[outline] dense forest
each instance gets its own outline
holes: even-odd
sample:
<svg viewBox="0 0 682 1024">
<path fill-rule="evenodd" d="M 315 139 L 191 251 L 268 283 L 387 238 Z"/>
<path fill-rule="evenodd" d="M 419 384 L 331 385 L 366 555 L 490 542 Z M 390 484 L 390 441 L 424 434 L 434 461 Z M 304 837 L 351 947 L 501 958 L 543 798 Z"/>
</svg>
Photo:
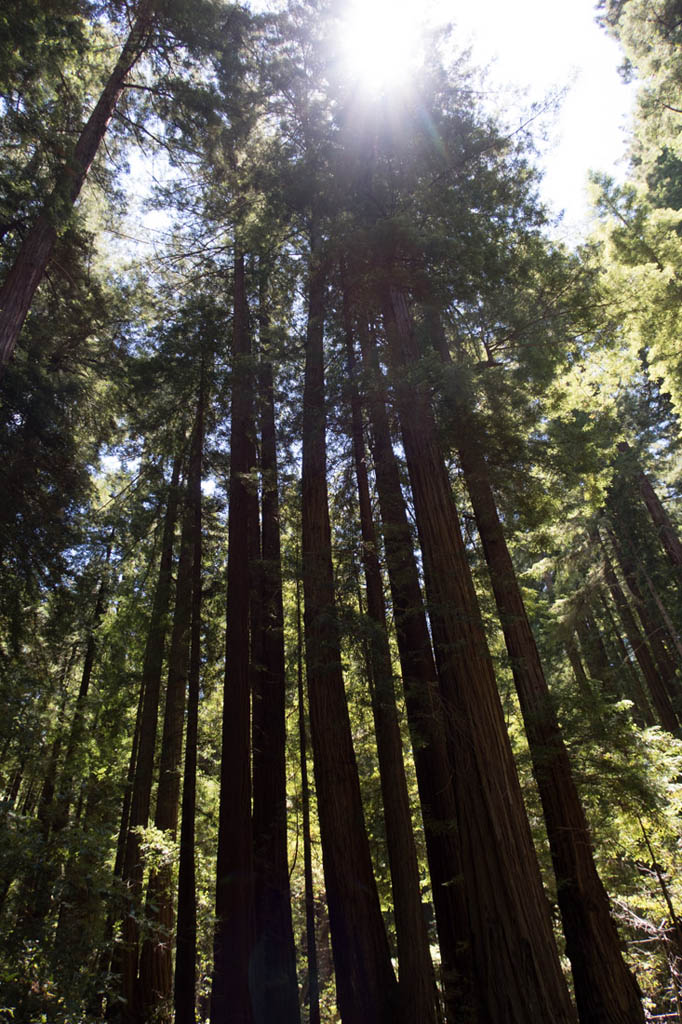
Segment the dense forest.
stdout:
<svg viewBox="0 0 682 1024">
<path fill-rule="evenodd" d="M 191 1024 L 620 1024 L 682 1020 L 682 12 L 681 0 L 600 0 L 594 16 L 622 47 L 624 76 L 638 83 L 625 182 L 593 174 L 594 230 L 577 248 L 566 245 L 539 197 L 532 111 L 509 110 L 446 25 L 415 38 L 415 64 L 391 87 L 363 90 L 341 58 L 342 0 L 291 0 L 257 11 L 222 0 L 5 0 L 0 11 L 0 870 L 0 1022 Z"/>
</svg>

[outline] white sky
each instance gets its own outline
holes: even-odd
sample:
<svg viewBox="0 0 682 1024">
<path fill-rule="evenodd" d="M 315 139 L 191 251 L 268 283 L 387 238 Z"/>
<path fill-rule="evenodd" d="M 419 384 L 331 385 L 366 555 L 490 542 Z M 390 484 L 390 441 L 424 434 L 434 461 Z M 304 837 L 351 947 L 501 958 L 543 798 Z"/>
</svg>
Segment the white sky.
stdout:
<svg viewBox="0 0 682 1024">
<path fill-rule="evenodd" d="M 595 22 L 594 0 L 439 0 L 440 16 L 451 18 L 462 34 L 462 42 L 471 41 L 473 60 L 480 65 L 496 57 L 494 79 L 529 88 L 529 99 L 540 100 L 550 89 L 571 84 L 557 122 L 550 129 L 550 145 L 544 149 L 543 164 L 547 172 L 542 195 L 556 212 L 565 211 L 563 235 L 582 235 L 589 221 L 586 182 L 588 170 L 600 170 L 621 178 L 625 172 L 626 127 L 634 96 L 634 86 L 624 86 L 616 70 L 623 59 L 619 46 Z"/>
<path fill-rule="evenodd" d="M 555 213 L 565 212 L 558 234 L 570 243 L 578 242 L 587 233 L 590 218 L 587 191 L 588 170 L 599 170 L 622 179 L 626 170 L 625 158 L 628 117 L 634 100 L 635 86 L 623 84 L 617 69 L 623 58 L 619 46 L 595 22 L 594 0 L 387 0 L 347 0 L 355 15 L 346 45 L 355 46 L 360 63 L 369 68 L 383 57 L 378 51 L 387 43 L 386 11 L 395 31 L 399 21 L 414 22 L 428 8 L 431 22 L 452 22 L 456 28 L 454 40 L 458 49 L 471 45 L 473 63 L 483 66 L 493 62 L 489 75 L 493 85 L 526 89 L 526 104 L 542 101 L 552 90 L 569 89 L 557 117 L 543 122 L 549 139 L 541 145 L 540 165 L 546 171 L 541 195 Z M 153 234 L 166 226 L 158 214 L 148 213 L 144 219 L 145 229 Z M 250 0 L 250 6 L 257 10 L 276 6 L 278 0 Z M 511 92 L 501 99 L 513 109 L 516 99 Z"/>
</svg>

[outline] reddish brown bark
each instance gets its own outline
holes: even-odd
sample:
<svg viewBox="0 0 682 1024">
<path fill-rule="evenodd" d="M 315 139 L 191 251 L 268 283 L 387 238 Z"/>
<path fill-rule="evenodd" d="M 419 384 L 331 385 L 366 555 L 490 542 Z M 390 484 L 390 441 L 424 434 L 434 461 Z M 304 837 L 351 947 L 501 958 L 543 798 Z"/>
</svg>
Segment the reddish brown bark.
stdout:
<svg viewBox="0 0 682 1024">
<path fill-rule="evenodd" d="M 325 278 L 313 252 L 309 283 L 303 418 L 302 547 L 307 675 L 317 800 L 339 1010 L 345 1024 L 393 1024 L 400 1017 L 396 985 L 371 862 L 342 673 L 338 622 L 335 604 L 326 473 L 326 454 L 323 338 Z"/>
<path fill-rule="evenodd" d="M 627 681 L 625 685 L 626 692 L 633 703 L 633 716 L 640 727 L 649 727 L 655 724 L 655 717 L 652 712 L 643 686 L 628 649 L 621 634 L 621 627 L 616 620 L 613 610 L 608 600 L 606 592 L 602 591 L 600 595 L 600 601 L 612 644 L 615 646 L 617 670 L 622 673 Z"/>
<path fill-rule="evenodd" d="M 192 542 L 193 510 L 185 495 L 185 502 L 176 585 L 175 606 L 168 662 L 168 672 L 159 765 L 159 774 L 154 825 L 172 841 L 176 839 L 180 793 L 180 774 L 189 655 L 192 600 Z M 164 863 L 159 869 L 150 871 L 147 890 L 146 915 L 149 931 L 142 946 L 139 971 L 139 1005 L 141 1022 L 158 1018 L 159 1024 L 169 1024 L 172 1017 L 171 999 L 173 974 L 171 953 L 174 916 L 173 909 L 172 864 Z"/>
<path fill-rule="evenodd" d="M 573 636 L 565 641 L 565 646 L 566 652 L 579 690 L 583 696 L 588 696 L 590 693 L 589 681 L 585 672 L 574 637 Z"/>
<path fill-rule="evenodd" d="M 645 1020 L 638 985 L 623 960 L 618 933 L 610 914 L 608 898 L 593 860 L 591 839 L 560 728 L 499 515 L 480 438 L 480 429 L 460 390 L 447 390 L 451 401 L 453 439 L 472 504 L 523 717 L 533 770 L 540 796 L 549 841 L 568 956 L 571 963 L 580 1024 L 628 1024 Z M 447 366 L 452 362 L 438 312 L 428 308 L 427 313 L 432 343 Z"/>
<path fill-rule="evenodd" d="M 57 798 L 53 822 L 54 829 L 58 831 L 67 826 L 73 797 L 74 775 L 74 761 L 78 750 L 82 742 L 86 706 L 97 649 L 97 631 L 104 613 L 106 585 L 103 579 L 99 586 L 91 624 L 89 629 L 79 691 L 76 700 L 70 732 L 59 782 L 59 792 Z M 111 548 L 107 547 L 105 562 L 109 561 Z"/>
<path fill-rule="evenodd" d="M 447 746 L 443 709 L 419 579 L 419 575 L 385 403 L 385 387 L 369 332 L 360 323 L 359 333 L 367 382 L 366 399 L 371 426 L 373 456 L 404 692 L 422 813 L 441 957 L 441 969 L 447 1017 L 449 1023 L 473 1020 L 471 1001 L 472 973 L 467 911 L 465 903 L 452 772 Z"/>
<path fill-rule="evenodd" d="M 137 1011 L 136 988 L 139 948 L 139 928 L 138 921 L 143 875 L 139 829 L 148 827 L 157 731 L 162 668 L 165 648 L 172 575 L 173 551 L 181 460 L 179 456 L 174 460 L 163 531 L 159 572 L 147 636 L 142 673 L 143 702 L 140 723 L 139 746 L 132 791 L 129 824 L 123 861 L 122 879 L 127 885 L 127 907 L 123 921 L 120 970 L 123 1002 L 122 1013 L 125 1024 L 134 1024 Z"/>
<path fill-rule="evenodd" d="M 249 972 L 253 952 L 255 923 L 254 912 L 250 750 L 249 519 L 252 503 L 248 480 L 255 467 L 253 404 L 253 387 L 243 253 L 235 253 L 234 281 L 233 358 L 229 501 L 226 650 L 216 894 L 216 927 L 214 941 L 214 966 L 211 1005 L 211 1024 L 251 1024 L 253 1017 Z"/>
<path fill-rule="evenodd" d="M 643 635 L 637 625 L 635 617 L 617 578 L 606 549 L 602 541 L 602 549 L 604 561 L 604 575 L 630 645 L 640 667 L 650 694 L 654 708 L 663 727 L 672 733 L 676 733 L 678 726 L 677 718 Z"/>
<path fill-rule="evenodd" d="M 68 656 L 65 660 L 59 687 L 62 693 L 62 699 L 58 717 L 58 725 L 57 732 L 52 745 L 45 773 L 37 808 L 37 818 L 40 823 L 43 837 L 48 838 L 53 819 L 54 811 L 53 805 L 57 776 L 57 768 L 64 736 L 64 719 L 68 695 L 67 690 L 67 683 L 79 644 L 73 643 Z"/>
<path fill-rule="evenodd" d="M 302 822 L 304 861 L 304 876 L 306 923 L 307 999 L 309 1005 L 309 1024 L 320 1024 L 320 993 L 315 922 L 315 904 L 312 865 L 312 850 L 310 820 L 310 792 L 308 778 L 306 717 L 305 710 L 303 662 L 303 638 L 302 631 L 300 582 L 297 578 L 296 583 L 297 666 L 297 685 L 301 786 Z"/>
<path fill-rule="evenodd" d="M 369 654 L 372 702 L 386 832 L 387 847 L 392 884 L 399 967 L 399 989 L 405 1020 L 437 1024 L 437 997 L 425 918 L 422 909 L 417 856 L 412 829 L 412 819 L 405 773 L 388 635 L 382 577 L 372 512 L 360 400 L 355 379 L 352 320 L 347 298 L 344 303 L 345 313 L 346 347 L 350 378 L 351 425 L 362 538 L 362 557 L 367 593 L 367 612 L 370 624 Z"/>
<path fill-rule="evenodd" d="M 286 688 L 277 457 L 272 367 L 265 361 L 260 373 L 261 428 L 262 510 L 260 592 L 261 654 L 259 730 L 255 730 L 256 710 L 254 693 L 254 745 L 259 744 L 259 756 L 254 752 L 254 798 L 253 802 L 256 897 L 257 950 L 256 954 L 257 1002 L 261 1019 L 277 1024 L 296 1024 L 300 1020 L 287 848 L 286 733 Z M 261 342 L 268 328 L 261 316 Z"/>
<path fill-rule="evenodd" d="M 207 395 L 205 357 L 202 357 L 199 397 L 191 447 L 188 477 L 188 500 L 191 512 L 192 559 L 190 653 L 188 680 L 188 698 L 179 855 L 177 931 L 174 988 L 175 1024 L 196 1024 L 196 974 L 197 936 L 195 846 L 196 781 L 201 660 L 202 552 L 202 496 L 201 491 L 205 409 Z"/>
<path fill-rule="evenodd" d="M 634 475 L 639 491 L 655 527 L 660 543 L 670 562 L 679 574 L 682 569 L 682 543 L 663 504 L 657 494 L 647 475 L 639 465 L 634 466 Z M 628 454 L 631 450 L 626 441 L 618 444 L 619 451 Z"/>
<path fill-rule="evenodd" d="M 460 830 L 466 901 L 468 906 L 478 1012 L 482 1021 L 533 1024 L 540 1020 L 569 1022 L 575 1019 L 561 971 L 548 912 L 478 606 L 464 550 L 459 522 L 428 396 L 409 371 L 420 359 L 405 296 L 389 284 L 382 297 L 390 350 L 395 371 L 397 402 L 420 540 L 439 677 L 449 720 L 449 735 L 459 820 L 467 825 Z"/>
<path fill-rule="evenodd" d="M 662 721 L 665 728 L 669 729 L 673 721 L 670 711 L 677 724 L 675 734 L 680 727 L 677 705 L 680 698 L 679 686 L 675 678 L 675 667 L 664 644 L 665 627 L 652 614 L 638 584 L 636 562 L 627 547 L 627 542 L 621 542 L 610 528 L 607 528 L 610 541 L 632 599 L 647 642 L 650 647 L 656 667 L 658 679 L 662 684 L 670 706 L 666 713 L 666 724 Z M 657 712 L 661 713 L 664 702 L 661 698 L 656 704 Z"/>
<path fill-rule="evenodd" d="M 94 108 L 79 137 L 70 159 L 61 168 L 53 191 L 23 242 L 12 267 L 0 291 L 0 376 L 12 356 L 18 336 L 32 301 L 34 294 L 44 275 L 60 227 L 64 222 L 79 195 L 98 149 L 104 137 L 129 73 L 149 45 L 153 26 L 156 0 L 141 0 L 134 23 L 122 49 L 116 64 Z"/>
<path fill-rule="evenodd" d="M 594 865 L 591 838 L 536 645 L 497 510 L 484 457 L 479 447 L 476 423 L 463 413 L 456 421 L 456 441 L 465 481 L 471 499 L 519 699 L 548 836 L 567 951 L 572 970 L 580 1024 L 633 1024 L 645 1020 L 638 986 L 623 960 L 618 933 L 610 914 L 608 897 Z"/>
</svg>

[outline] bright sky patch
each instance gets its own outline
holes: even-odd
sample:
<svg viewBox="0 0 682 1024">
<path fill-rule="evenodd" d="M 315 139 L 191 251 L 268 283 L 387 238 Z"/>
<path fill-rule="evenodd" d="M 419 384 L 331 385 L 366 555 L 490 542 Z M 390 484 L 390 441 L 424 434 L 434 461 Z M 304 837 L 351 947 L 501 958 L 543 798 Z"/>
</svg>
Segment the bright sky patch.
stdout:
<svg viewBox="0 0 682 1024">
<path fill-rule="evenodd" d="M 342 23 L 341 36 L 341 59 L 349 79 L 355 87 L 369 94 L 385 93 L 397 88 L 408 80 L 418 62 L 420 50 L 420 5 L 401 0 L 353 0 Z"/>
</svg>

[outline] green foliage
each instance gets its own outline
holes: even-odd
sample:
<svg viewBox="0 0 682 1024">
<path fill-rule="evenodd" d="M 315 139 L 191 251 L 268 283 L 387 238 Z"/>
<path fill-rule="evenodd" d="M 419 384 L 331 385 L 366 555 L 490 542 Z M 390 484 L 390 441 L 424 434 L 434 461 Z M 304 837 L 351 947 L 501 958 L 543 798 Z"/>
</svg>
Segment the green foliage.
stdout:
<svg viewBox="0 0 682 1024">
<path fill-rule="evenodd" d="M 115 1013 L 120 985 L 109 969 L 113 920 L 126 896 L 113 874 L 171 462 L 186 450 L 203 367 L 212 397 L 206 417 L 202 647 L 196 859 L 200 997 L 206 1008 L 211 976 L 222 700 L 230 390 L 235 382 L 230 351 L 232 259 L 236 243 L 245 251 L 254 359 L 274 362 L 284 551 L 287 676 L 289 852 L 296 947 L 303 949 L 305 926 L 297 701 L 296 585 L 299 564 L 303 285 L 309 270 L 311 227 L 328 271 L 326 346 L 329 489 L 344 667 L 368 830 L 384 918 L 393 939 L 392 905 L 366 656 L 370 634 L 359 575 L 360 545 L 349 445 L 342 293 L 349 281 L 368 316 L 386 365 L 377 297 L 388 276 L 409 293 L 421 357 L 410 380 L 432 394 L 446 451 L 464 408 L 480 439 L 594 838 L 596 858 L 652 1012 L 674 1007 L 664 941 L 670 922 L 660 877 L 676 909 L 680 904 L 680 741 L 657 727 L 638 726 L 631 688 L 638 669 L 604 584 L 603 558 L 588 538 L 604 508 L 680 630 L 680 589 L 633 484 L 635 468 L 616 451 L 625 439 L 679 526 L 680 467 L 676 410 L 682 408 L 680 348 L 680 231 L 679 25 L 674 4 L 662 4 L 660 25 L 640 0 L 606 2 L 604 17 L 624 43 L 632 71 L 645 77 L 630 184 L 595 178 L 601 227 L 589 246 L 577 253 L 549 240 L 526 139 L 508 136 L 479 105 L 476 82 L 464 57 L 444 67 L 435 50 L 414 92 L 382 97 L 362 112 L 331 58 L 336 12 L 314 4 L 258 16 L 225 3 L 164 3 L 163 27 L 117 113 L 111 144 L 95 174 L 106 201 L 90 193 L 65 226 L 13 363 L 0 383 L 0 696 L 7 711 L 0 722 L 3 797 L 0 814 L 0 1014 L 20 1022 L 97 1020 L 102 1001 Z M 128 13 L 127 4 L 9 3 L 0 11 L 0 226 L 7 265 L 97 94 Z M 543 821 L 497 616 L 453 452 L 450 469 L 466 532 L 466 545 L 545 880 L 555 898 Z M 110 245 L 127 185 L 117 172 L 135 143 L 172 170 L 150 198 L 172 224 L 162 248 L 145 260 Z M 319 828 L 313 812 L 313 862 L 324 1020 L 337 1020 Z M 83 708 L 85 730 L 73 756 L 73 801 L 63 829 L 54 823 L 89 636 L 97 639 L 93 682 Z M 606 666 L 584 664 L 586 686 L 573 676 L 567 654 L 578 622 L 587 618 L 606 649 Z M 177 860 L 176 840 L 150 826 L 140 831 L 146 871 Z M 425 903 L 429 885 L 413 762 L 405 753 Z M 433 309 L 441 320 L 451 365 L 434 352 Z M 100 581 L 106 581 L 106 610 L 95 627 L 92 609 Z M 299 952 L 299 981 L 304 989 L 307 967 Z"/>
</svg>

